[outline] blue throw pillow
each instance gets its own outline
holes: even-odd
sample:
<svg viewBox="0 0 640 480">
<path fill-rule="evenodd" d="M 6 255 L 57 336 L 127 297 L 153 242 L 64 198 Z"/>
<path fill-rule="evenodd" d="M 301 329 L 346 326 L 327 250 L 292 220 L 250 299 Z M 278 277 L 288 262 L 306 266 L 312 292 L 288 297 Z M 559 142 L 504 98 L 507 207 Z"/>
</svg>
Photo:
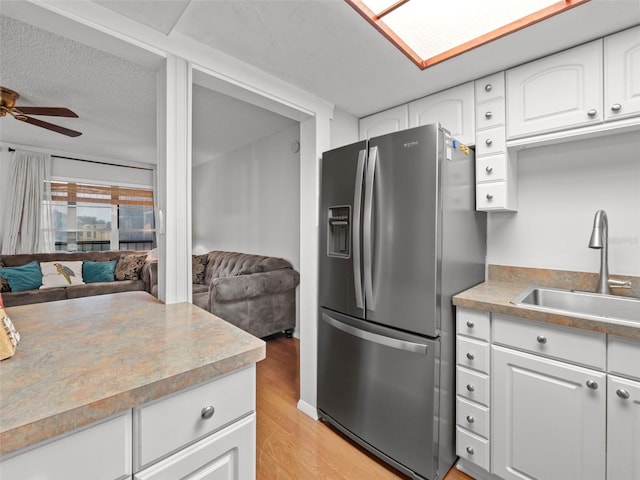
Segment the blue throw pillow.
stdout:
<svg viewBox="0 0 640 480">
<path fill-rule="evenodd" d="M 0 275 L 8 281 L 12 292 L 17 292 L 35 289 L 38 289 L 42 284 L 42 274 L 39 263 L 35 260 L 27 264 L 16 267 L 5 267 L 0 270 Z"/>
<path fill-rule="evenodd" d="M 110 282 L 114 282 L 114 273 L 117 260 L 110 261 L 99 262 L 89 261 L 83 261 L 82 276 L 85 283 Z"/>
</svg>

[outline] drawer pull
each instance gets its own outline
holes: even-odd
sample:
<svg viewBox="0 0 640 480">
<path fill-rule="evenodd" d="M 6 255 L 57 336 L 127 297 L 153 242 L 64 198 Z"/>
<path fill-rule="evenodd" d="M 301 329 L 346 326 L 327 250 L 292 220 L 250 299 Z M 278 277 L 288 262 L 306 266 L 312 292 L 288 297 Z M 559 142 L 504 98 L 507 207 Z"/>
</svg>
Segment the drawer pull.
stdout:
<svg viewBox="0 0 640 480">
<path fill-rule="evenodd" d="M 612 111 L 617 112 L 621 110 L 622 109 L 622 105 L 618 103 L 615 104 L 611 106 L 611 108 Z"/>
<path fill-rule="evenodd" d="M 469 455 L 473 455 L 475 453 L 473 448 L 471 447 L 466 447 L 466 450 Z"/>
<path fill-rule="evenodd" d="M 473 424 L 475 422 L 475 418 L 473 416 L 469 415 L 467 416 L 466 417 L 467 422 Z"/>
<path fill-rule="evenodd" d="M 590 109 L 587 113 L 588 116 L 591 117 L 595 117 L 597 114 L 597 110 L 595 109 Z"/>
<path fill-rule="evenodd" d="M 475 355 L 472 353 L 470 352 L 466 354 L 466 356 L 469 360 L 473 360 L 475 359 Z"/>
<path fill-rule="evenodd" d="M 494 194 L 488 194 L 490 193 L 486 194 L 486 199 L 488 200 L 492 200 L 494 196 L 492 195 Z"/>
<path fill-rule="evenodd" d="M 616 392 L 617 396 L 623 399 L 629 399 L 630 397 L 630 395 L 628 391 L 623 389 L 618 389 Z"/>
<path fill-rule="evenodd" d="M 469 392 L 473 392 L 475 391 L 475 387 L 471 384 L 467 384 L 467 386 L 466 387 Z"/>
<path fill-rule="evenodd" d="M 468 328 L 473 328 L 475 327 L 475 323 L 472 321 L 467 321 L 466 324 Z"/>
<path fill-rule="evenodd" d="M 201 418 L 204 420 L 210 419 L 214 414 L 216 409 L 212 406 L 207 406 L 203 408 L 201 412 Z"/>
<path fill-rule="evenodd" d="M 485 113 L 485 118 L 487 119 L 491 119 L 492 117 L 492 113 L 493 112 L 489 111 Z"/>
<path fill-rule="evenodd" d="M 598 388 L 598 383 L 592 380 L 587 380 L 586 383 L 587 387 L 593 390 L 599 389 Z"/>
<path fill-rule="evenodd" d="M 490 84 L 486 84 L 484 88 L 486 92 L 490 92 L 491 91 L 493 87 L 492 88 L 492 84 L 488 83 Z"/>
<path fill-rule="evenodd" d="M 488 165 L 485 169 L 486 173 L 488 174 L 492 173 L 493 169 L 493 167 L 489 166 Z"/>
<path fill-rule="evenodd" d="M 547 338 L 543 335 L 538 335 L 537 338 L 537 342 L 541 344 L 546 344 L 547 342 Z"/>
<path fill-rule="evenodd" d="M 485 144 L 488 146 L 492 145 L 493 142 L 492 139 L 488 138 L 487 140 L 486 138 Z"/>
</svg>

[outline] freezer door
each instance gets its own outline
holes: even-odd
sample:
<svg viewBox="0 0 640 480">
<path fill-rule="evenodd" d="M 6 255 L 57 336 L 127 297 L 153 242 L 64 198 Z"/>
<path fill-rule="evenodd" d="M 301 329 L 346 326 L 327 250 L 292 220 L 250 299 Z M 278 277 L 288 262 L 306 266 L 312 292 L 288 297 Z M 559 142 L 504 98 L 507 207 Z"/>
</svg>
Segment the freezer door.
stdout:
<svg viewBox="0 0 640 480">
<path fill-rule="evenodd" d="M 438 176 L 442 154 L 442 135 L 438 125 L 429 125 L 370 139 L 368 166 L 366 174 L 363 236 L 365 301 L 367 319 L 396 328 L 428 336 L 437 336 L 439 329 L 438 281 L 440 224 Z"/>
<path fill-rule="evenodd" d="M 321 416 L 333 423 L 375 454 L 386 460 L 391 459 L 393 464 L 418 473 L 425 478 L 434 478 L 434 452 L 438 450 L 434 444 L 434 398 L 438 389 L 434 383 L 436 364 L 437 341 L 398 332 L 366 322 L 324 310 L 320 314 L 318 337 L 318 406 Z"/>
<path fill-rule="evenodd" d="M 362 284 L 361 225 L 363 196 L 364 174 L 366 159 L 366 141 L 356 143 L 323 153 L 321 171 L 321 190 L 319 224 L 319 301 L 321 306 L 364 319 L 364 297 Z"/>
</svg>

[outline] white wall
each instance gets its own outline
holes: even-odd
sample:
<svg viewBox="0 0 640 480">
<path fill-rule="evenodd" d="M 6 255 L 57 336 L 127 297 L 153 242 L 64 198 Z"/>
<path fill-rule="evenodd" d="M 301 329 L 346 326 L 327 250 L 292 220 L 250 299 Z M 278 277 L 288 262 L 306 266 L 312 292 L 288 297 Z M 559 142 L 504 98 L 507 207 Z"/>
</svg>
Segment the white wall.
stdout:
<svg viewBox="0 0 640 480">
<path fill-rule="evenodd" d="M 637 132 L 632 132 L 575 142 L 528 149 L 519 152 L 519 208 L 517 213 L 491 213 L 489 217 L 487 264 L 494 264 L 590 272 L 597 272 L 599 268 L 600 251 L 588 248 L 595 212 L 601 208 L 607 212 L 609 223 L 609 269 L 612 274 L 640 275 L 640 137 Z"/>
<path fill-rule="evenodd" d="M 299 126 L 295 125 L 279 133 L 216 158 L 193 169 L 192 223 L 193 247 L 194 255 L 211 250 L 228 250 L 282 257 L 288 260 L 299 270 L 300 262 L 300 154 L 292 151 L 291 145 L 299 140 Z"/>
<path fill-rule="evenodd" d="M 356 116 L 338 109 L 334 109 L 333 116 L 330 127 L 330 141 L 332 149 L 353 143 L 358 141 L 359 137 L 359 120 Z"/>
</svg>

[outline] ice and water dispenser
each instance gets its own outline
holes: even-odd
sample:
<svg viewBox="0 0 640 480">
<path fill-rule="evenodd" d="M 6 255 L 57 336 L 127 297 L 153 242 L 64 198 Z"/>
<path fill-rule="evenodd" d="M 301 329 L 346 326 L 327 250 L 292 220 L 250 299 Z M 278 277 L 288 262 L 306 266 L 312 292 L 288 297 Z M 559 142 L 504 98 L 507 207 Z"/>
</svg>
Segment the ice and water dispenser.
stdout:
<svg viewBox="0 0 640 480">
<path fill-rule="evenodd" d="M 329 257 L 350 258 L 351 232 L 351 206 L 336 206 L 328 208 L 328 214 L 327 218 L 328 226 L 327 230 L 328 234 L 327 245 L 328 245 L 327 254 Z"/>
</svg>

